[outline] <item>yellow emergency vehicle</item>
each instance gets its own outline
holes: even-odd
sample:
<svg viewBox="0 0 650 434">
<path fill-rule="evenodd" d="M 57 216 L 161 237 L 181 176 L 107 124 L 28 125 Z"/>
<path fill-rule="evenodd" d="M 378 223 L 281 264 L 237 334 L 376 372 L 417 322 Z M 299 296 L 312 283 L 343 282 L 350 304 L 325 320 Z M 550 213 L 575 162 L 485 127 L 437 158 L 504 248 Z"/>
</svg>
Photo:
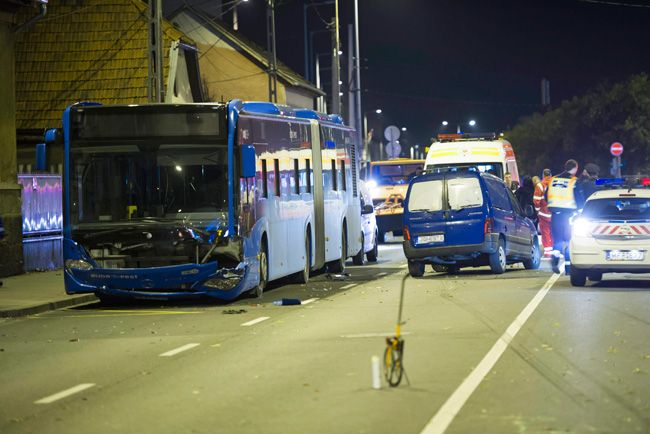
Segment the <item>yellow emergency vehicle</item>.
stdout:
<svg viewBox="0 0 650 434">
<path fill-rule="evenodd" d="M 390 232 L 392 236 L 401 235 L 403 211 L 402 203 L 407 191 L 410 180 L 422 172 L 424 165 L 424 160 L 406 159 L 391 159 L 391 160 L 371 162 L 369 172 L 367 186 L 370 191 L 373 201 L 379 234 L 379 241 L 385 241 L 385 234 Z"/>
<path fill-rule="evenodd" d="M 434 171 L 438 168 L 447 170 L 450 168 L 462 166 L 475 168 L 482 172 L 487 172 L 503 179 L 506 172 L 510 173 L 513 181 L 520 182 L 516 159 L 512 145 L 506 140 L 498 138 L 494 133 L 483 134 L 438 134 L 438 140 L 430 145 L 425 162 L 425 171 L 429 172 Z"/>
</svg>

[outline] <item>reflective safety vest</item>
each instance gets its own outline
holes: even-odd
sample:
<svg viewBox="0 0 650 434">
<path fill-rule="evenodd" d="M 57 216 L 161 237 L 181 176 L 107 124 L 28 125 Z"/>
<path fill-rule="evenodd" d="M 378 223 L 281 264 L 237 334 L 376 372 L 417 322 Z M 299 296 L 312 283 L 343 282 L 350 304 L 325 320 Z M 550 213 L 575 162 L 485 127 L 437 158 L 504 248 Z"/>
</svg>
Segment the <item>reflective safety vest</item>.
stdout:
<svg viewBox="0 0 650 434">
<path fill-rule="evenodd" d="M 577 207 L 574 192 L 575 186 L 577 179 L 576 177 L 569 178 L 553 177 L 549 184 L 547 192 L 547 202 L 549 208 L 576 209 Z"/>
</svg>

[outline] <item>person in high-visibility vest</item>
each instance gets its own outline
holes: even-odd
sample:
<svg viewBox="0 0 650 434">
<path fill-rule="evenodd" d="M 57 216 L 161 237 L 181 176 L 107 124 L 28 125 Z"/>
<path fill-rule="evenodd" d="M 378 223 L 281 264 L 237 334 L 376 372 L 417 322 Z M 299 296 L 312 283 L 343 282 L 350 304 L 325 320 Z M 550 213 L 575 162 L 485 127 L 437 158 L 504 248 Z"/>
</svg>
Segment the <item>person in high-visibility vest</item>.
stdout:
<svg viewBox="0 0 650 434">
<path fill-rule="evenodd" d="M 552 216 L 548 206 L 545 194 L 551 180 L 551 169 L 544 169 L 543 174 L 543 179 L 536 184 L 533 199 L 534 206 L 537 213 L 539 228 L 541 235 L 544 252 L 544 257 L 550 257 L 553 249 L 553 240 L 551 232 L 551 218 Z"/>
<path fill-rule="evenodd" d="M 560 273 L 560 261 L 564 259 L 566 275 L 570 273 L 569 245 L 571 234 L 570 219 L 576 211 L 577 207 L 575 196 L 576 175 L 578 171 L 578 164 L 575 160 L 571 159 L 564 164 L 564 171 L 558 175 L 551 178 L 549 185 L 546 191 L 546 196 L 548 207 L 552 214 L 551 221 L 551 230 L 553 241 L 553 249 L 551 261 L 552 267 L 554 273 Z"/>
</svg>

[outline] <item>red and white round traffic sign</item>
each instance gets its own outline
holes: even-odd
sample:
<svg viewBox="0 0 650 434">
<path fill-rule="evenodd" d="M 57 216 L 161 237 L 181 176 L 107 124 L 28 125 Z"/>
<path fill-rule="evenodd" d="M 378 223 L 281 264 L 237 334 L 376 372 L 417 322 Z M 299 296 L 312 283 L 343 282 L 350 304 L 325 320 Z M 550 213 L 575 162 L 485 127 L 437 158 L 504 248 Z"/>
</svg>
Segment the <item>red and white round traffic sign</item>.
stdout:
<svg viewBox="0 0 650 434">
<path fill-rule="evenodd" d="M 619 156 L 622 155 L 624 148 L 622 144 L 618 142 L 613 142 L 610 147 L 610 151 L 611 155 L 615 156 Z"/>
</svg>

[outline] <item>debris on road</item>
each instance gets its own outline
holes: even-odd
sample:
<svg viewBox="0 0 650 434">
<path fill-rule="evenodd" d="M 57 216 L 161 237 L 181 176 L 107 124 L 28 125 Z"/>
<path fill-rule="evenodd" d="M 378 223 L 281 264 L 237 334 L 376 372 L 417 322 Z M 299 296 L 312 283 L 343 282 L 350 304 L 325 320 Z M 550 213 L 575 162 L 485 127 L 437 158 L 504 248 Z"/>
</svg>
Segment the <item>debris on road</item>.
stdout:
<svg viewBox="0 0 650 434">
<path fill-rule="evenodd" d="M 222 311 L 223 314 L 240 314 L 245 313 L 248 311 L 244 309 L 229 309 L 227 310 Z"/>
<path fill-rule="evenodd" d="M 274 306 L 275 305 L 300 305 L 302 300 L 298 299 L 282 298 L 281 300 L 277 300 L 273 301 Z"/>
<path fill-rule="evenodd" d="M 336 274 L 332 274 L 329 273 L 325 275 L 328 280 L 344 281 L 349 279 L 350 275 L 349 273 Z"/>
</svg>

